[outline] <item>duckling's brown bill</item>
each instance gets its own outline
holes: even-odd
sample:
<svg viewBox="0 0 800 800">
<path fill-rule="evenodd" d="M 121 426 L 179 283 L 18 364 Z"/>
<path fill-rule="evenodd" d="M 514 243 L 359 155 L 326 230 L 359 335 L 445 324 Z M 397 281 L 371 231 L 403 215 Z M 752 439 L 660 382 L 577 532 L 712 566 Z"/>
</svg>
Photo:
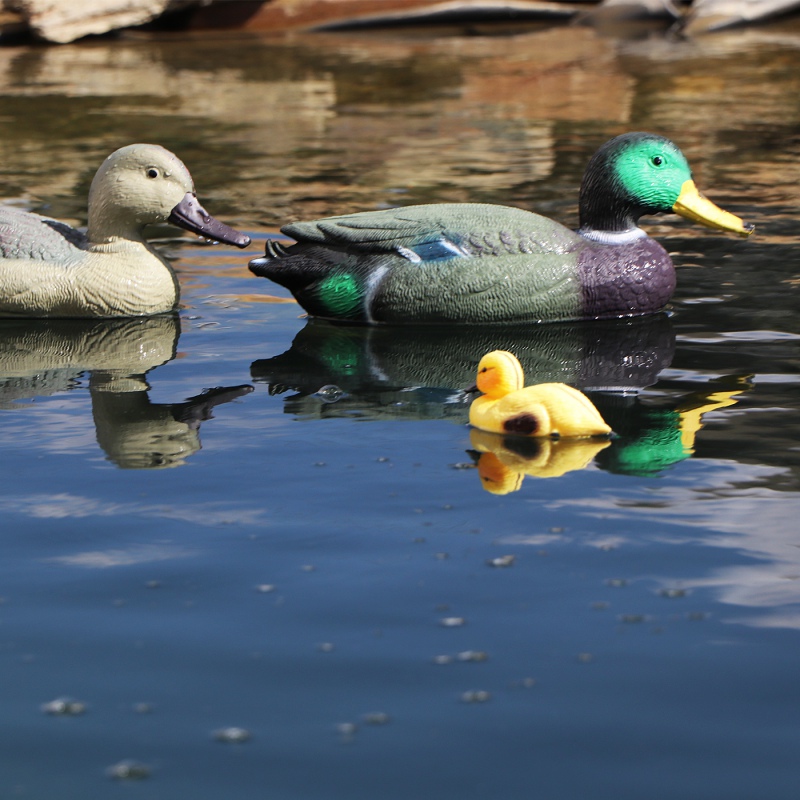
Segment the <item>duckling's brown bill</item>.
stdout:
<svg viewBox="0 0 800 800">
<path fill-rule="evenodd" d="M 247 247 L 251 242 L 250 237 L 237 231 L 213 217 L 202 207 L 194 194 L 188 192 L 177 206 L 173 208 L 168 219 L 172 223 L 180 227 L 209 239 L 242 248 Z"/>
</svg>

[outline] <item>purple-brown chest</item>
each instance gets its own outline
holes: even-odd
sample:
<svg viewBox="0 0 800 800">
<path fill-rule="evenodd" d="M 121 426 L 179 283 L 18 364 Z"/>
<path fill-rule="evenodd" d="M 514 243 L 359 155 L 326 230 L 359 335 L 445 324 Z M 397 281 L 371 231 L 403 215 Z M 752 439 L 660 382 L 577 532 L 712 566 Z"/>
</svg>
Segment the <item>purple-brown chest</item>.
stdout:
<svg viewBox="0 0 800 800">
<path fill-rule="evenodd" d="M 608 317 L 644 314 L 661 310 L 671 298 L 676 286 L 676 279 L 674 266 L 666 250 L 654 240 L 648 237 L 643 237 L 631 243 L 622 245 L 607 245 L 590 242 L 580 250 L 578 259 L 579 281 L 582 288 L 583 316 L 587 318 Z"/>
</svg>

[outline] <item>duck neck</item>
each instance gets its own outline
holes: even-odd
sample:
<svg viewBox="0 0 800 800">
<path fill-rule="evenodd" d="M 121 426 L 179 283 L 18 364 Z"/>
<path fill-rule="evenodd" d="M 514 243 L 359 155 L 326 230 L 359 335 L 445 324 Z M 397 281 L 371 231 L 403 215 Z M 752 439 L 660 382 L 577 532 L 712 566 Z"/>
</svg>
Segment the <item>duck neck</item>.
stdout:
<svg viewBox="0 0 800 800">
<path fill-rule="evenodd" d="M 88 220 L 87 238 L 91 244 L 112 244 L 121 240 L 140 243 L 145 241 L 143 233 L 144 225 L 137 220 L 116 212 L 114 206 L 94 203 L 90 205 Z"/>
<path fill-rule="evenodd" d="M 638 222 L 645 209 L 641 208 L 625 190 L 617 175 L 606 148 L 601 148 L 590 161 L 583 178 L 580 191 L 579 204 L 580 232 L 585 235 L 590 232 L 604 234 L 617 234 L 630 233 L 639 229 Z"/>
</svg>

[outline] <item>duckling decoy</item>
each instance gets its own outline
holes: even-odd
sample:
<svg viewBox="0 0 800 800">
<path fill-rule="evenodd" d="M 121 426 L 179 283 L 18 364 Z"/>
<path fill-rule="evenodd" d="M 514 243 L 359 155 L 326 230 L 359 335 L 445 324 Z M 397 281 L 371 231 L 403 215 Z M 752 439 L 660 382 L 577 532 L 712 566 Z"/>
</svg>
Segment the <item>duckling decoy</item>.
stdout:
<svg viewBox="0 0 800 800">
<path fill-rule="evenodd" d="M 109 156 L 98 169 L 89 191 L 88 228 L 86 235 L 64 223 L 9 207 L 0 207 L 0 317 L 120 317 L 150 315 L 173 310 L 179 299 L 178 281 L 168 261 L 144 240 L 143 230 L 147 224 L 169 222 L 204 237 L 244 248 L 251 239 L 212 217 L 197 201 L 192 177 L 182 162 L 171 152 L 157 145 L 136 144 L 121 148 Z"/>
<path fill-rule="evenodd" d="M 581 437 L 607 435 L 612 431 L 592 403 L 581 391 L 562 383 L 544 383 L 525 387 L 522 367 L 517 358 L 509 351 L 495 350 L 483 356 L 478 365 L 477 388 L 483 394 L 471 403 L 469 415 L 470 425 L 481 430 L 496 433 L 543 437 Z"/>
<path fill-rule="evenodd" d="M 281 231 L 297 241 L 289 247 L 268 240 L 265 256 L 249 262 L 251 271 L 288 288 L 306 311 L 313 316 L 367 323 L 433 322 L 438 323 L 537 322 L 637 315 L 661 310 L 670 299 L 675 287 L 675 270 L 667 251 L 637 226 L 641 215 L 673 212 L 715 228 L 748 236 L 754 228 L 699 195 L 686 159 L 674 142 L 653 134 L 637 132 L 621 135 L 606 143 L 590 160 L 580 190 L 580 228 L 575 232 L 552 220 L 521 209 L 487 204 L 430 204 L 354 214 L 286 225 Z"/>
</svg>

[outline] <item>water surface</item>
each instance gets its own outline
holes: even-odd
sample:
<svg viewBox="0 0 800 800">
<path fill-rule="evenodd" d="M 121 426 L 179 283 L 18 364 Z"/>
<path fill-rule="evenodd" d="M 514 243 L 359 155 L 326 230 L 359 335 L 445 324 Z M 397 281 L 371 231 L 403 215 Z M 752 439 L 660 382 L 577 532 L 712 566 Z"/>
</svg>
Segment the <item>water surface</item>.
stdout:
<svg viewBox="0 0 800 800">
<path fill-rule="evenodd" d="M 0 434 L 3 510 L 0 625 L 4 715 L 0 724 L 0 797 L 313 798 L 793 798 L 797 786 L 800 462 L 797 183 L 800 172 L 800 31 L 785 23 L 689 43 L 657 35 L 623 41 L 581 28 L 543 26 L 517 35 L 415 30 L 285 37 L 144 34 L 62 47 L 0 49 L 0 199 L 83 225 L 90 177 L 105 154 L 134 140 L 158 141 L 186 161 L 206 208 L 256 239 L 246 254 L 156 230 L 180 275 L 184 305 L 177 316 L 128 322 L 0 322 Z M 580 173 L 595 148 L 617 132 L 654 129 L 679 142 L 707 195 L 758 226 L 747 242 L 667 217 L 646 221 L 677 262 L 679 285 L 668 314 L 641 320 L 517 330 L 366 330 L 308 321 L 282 289 L 250 276 L 245 264 L 284 221 L 417 202 L 488 201 L 535 209 L 574 226 Z M 465 395 L 480 353 L 499 345 L 520 352 L 530 380 L 565 380 L 588 390 L 620 436 L 610 446 L 516 445 L 469 432 Z M 114 780 L 106 771 L 129 758 L 150 774 L 139 781 Z M 46 714 L 41 706 L 62 697 L 78 703 L 75 714 Z M 248 741 L 219 741 L 219 730 L 245 728 Z"/>
</svg>

